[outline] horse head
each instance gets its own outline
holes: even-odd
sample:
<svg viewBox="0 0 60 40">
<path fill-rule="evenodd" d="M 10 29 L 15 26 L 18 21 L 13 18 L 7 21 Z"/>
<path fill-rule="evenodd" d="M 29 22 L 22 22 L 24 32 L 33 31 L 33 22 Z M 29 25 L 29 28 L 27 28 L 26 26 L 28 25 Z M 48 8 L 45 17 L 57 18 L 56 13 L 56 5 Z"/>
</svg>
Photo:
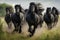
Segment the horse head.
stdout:
<svg viewBox="0 0 60 40">
<path fill-rule="evenodd" d="M 51 7 L 48 7 L 46 11 L 46 14 L 50 15 L 51 13 Z"/>
<path fill-rule="evenodd" d="M 59 13 L 56 7 L 53 7 L 52 10 L 52 14 L 60 15 L 59 14 Z"/>
<path fill-rule="evenodd" d="M 19 15 L 20 14 L 21 6 L 19 5 L 15 5 L 15 10 L 17 15 Z"/>
<path fill-rule="evenodd" d="M 29 12 L 36 12 L 36 4 L 33 2 L 31 2 L 29 8 Z"/>
<path fill-rule="evenodd" d="M 6 7 L 6 14 L 11 14 L 12 10 L 11 11 L 12 7 Z"/>
</svg>

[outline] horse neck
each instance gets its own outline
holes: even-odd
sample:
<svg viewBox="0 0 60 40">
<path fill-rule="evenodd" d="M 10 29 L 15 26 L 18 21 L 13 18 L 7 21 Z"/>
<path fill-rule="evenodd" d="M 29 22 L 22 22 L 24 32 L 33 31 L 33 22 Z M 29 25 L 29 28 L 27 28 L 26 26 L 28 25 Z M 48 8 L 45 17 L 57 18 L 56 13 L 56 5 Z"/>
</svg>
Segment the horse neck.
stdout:
<svg viewBox="0 0 60 40">
<path fill-rule="evenodd" d="M 31 16 L 34 16 L 35 14 L 35 12 L 31 12 Z"/>
<path fill-rule="evenodd" d="M 51 13 L 46 13 L 46 14 L 49 18 L 51 15 Z"/>
<path fill-rule="evenodd" d="M 16 12 L 17 16 L 20 12 Z"/>
<path fill-rule="evenodd" d="M 8 13 L 5 15 L 9 15 L 11 16 L 12 15 L 11 11 L 9 14 Z"/>
</svg>

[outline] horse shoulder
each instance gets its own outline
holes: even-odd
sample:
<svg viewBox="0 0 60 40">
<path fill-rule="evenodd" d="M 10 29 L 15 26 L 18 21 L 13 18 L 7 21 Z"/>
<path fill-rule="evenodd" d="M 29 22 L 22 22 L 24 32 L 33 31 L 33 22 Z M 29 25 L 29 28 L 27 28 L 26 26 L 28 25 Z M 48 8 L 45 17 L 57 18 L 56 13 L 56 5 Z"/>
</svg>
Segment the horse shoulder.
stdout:
<svg viewBox="0 0 60 40">
<path fill-rule="evenodd" d="M 40 16 L 39 15 L 35 13 L 35 20 L 39 22 L 40 22 Z"/>
<path fill-rule="evenodd" d="M 24 15 L 21 11 L 20 13 L 20 19 L 23 20 L 24 20 Z"/>
<path fill-rule="evenodd" d="M 54 16 L 55 15 L 51 14 L 51 20 L 54 21 Z"/>
</svg>

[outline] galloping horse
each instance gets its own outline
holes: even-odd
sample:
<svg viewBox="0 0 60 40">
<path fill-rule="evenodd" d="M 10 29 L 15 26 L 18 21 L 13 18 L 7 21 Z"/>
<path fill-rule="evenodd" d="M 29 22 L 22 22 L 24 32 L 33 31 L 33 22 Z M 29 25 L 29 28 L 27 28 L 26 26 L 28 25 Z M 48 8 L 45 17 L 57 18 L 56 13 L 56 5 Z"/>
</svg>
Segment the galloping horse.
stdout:
<svg viewBox="0 0 60 40">
<path fill-rule="evenodd" d="M 20 28 L 22 28 L 21 24 L 22 26 L 22 22 L 24 19 L 24 13 L 22 11 L 22 7 L 19 5 L 15 5 L 15 12 L 12 16 L 12 21 L 15 27 L 14 31 L 21 33 L 22 31 L 22 29 Z"/>
<path fill-rule="evenodd" d="M 40 23 L 39 24 L 41 28 L 43 23 L 44 20 L 42 12 L 44 11 L 44 8 L 42 6 L 41 8 L 42 4 L 38 3 L 37 6 L 37 14 L 39 15 L 40 19 Z"/>
<path fill-rule="evenodd" d="M 54 25 L 52 26 L 55 26 L 57 24 L 59 16 L 59 12 L 58 12 L 57 8 L 53 7 L 52 9 L 52 13 L 54 17 Z"/>
<path fill-rule="evenodd" d="M 12 24 L 11 16 L 13 13 L 13 8 L 11 7 L 6 7 L 6 11 L 5 20 L 9 28 L 11 28 Z"/>
<path fill-rule="evenodd" d="M 47 25 L 48 29 L 51 29 L 53 25 L 54 19 L 54 17 L 51 13 L 51 8 L 49 6 L 46 11 L 46 14 L 44 14 L 44 20 Z"/>
<path fill-rule="evenodd" d="M 29 10 L 26 16 L 26 20 L 29 26 L 28 32 L 32 33 L 29 35 L 30 37 L 34 35 L 36 29 L 40 21 L 39 18 L 41 18 L 37 15 L 36 11 L 37 13 L 37 8 L 35 3 L 33 2 L 31 2 L 29 8 Z M 33 30 L 32 27 L 32 26 L 34 26 Z"/>
</svg>

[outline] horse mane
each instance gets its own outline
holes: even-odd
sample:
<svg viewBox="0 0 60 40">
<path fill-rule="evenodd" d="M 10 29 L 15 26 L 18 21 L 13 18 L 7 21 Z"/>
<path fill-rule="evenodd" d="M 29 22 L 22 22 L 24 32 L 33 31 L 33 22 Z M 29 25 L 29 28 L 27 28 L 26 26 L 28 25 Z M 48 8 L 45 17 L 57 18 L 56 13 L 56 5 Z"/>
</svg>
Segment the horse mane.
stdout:
<svg viewBox="0 0 60 40">
<path fill-rule="evenodd" d="M 55 14 L 59 15 L 58 9 L 56 7 L 56 13 Z"/>
<path fill-rule="evenodd" d="M 59 15 L 58 9 L 55 7 L 52 8 L 52 13 L 54 9 L 55 10 L 55 14 L 58 15 Z"/>
</svg>

